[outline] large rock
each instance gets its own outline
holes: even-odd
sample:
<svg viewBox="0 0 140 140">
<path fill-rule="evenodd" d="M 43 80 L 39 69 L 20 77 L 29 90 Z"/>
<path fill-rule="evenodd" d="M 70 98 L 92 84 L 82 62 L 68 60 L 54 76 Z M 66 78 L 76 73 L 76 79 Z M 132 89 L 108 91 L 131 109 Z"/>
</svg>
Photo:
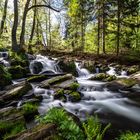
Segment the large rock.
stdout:
<svg viewBox="0 0 140 140">
<path fill-rule="evenodd" d="M 27 72 L 26 68 L 24 68 L 19 65 L 18 66 L 14 66 L 10 67 L 8 71 L 9 71 L 9 72 L 12 76 L 13 79 L 18 79 L 26 77 L 27 73 Z"/>
<path fill-rule="evenodd" d="M 73 60 L 68 60 L 64 59 L 66 60 L 60 60 L 58 64 L 61 70 L 64 72 L 73 74 L 74 76 L 78 76 L 78 74 L 76 70 L 76 68 L 75 61 Z"/>
<path fill-rule="evenodd" d="M 40 62 L 35 61 L 35 62 L 30 65 L 30 67 L 32 71 L 32 73 L 37 74 L 38 74 L 42 71 L 43 67 L 42 63 Z"/>
<path fill-rule="evenodd" d="M 126 79 L 128 78 L 120 78 L 122 79 L 118 79 L 114 81 L 107 83 L 106 86 L 109 90 L 114 91 L 126 90 L 130 90 L 133 86 L 137 84 L 139 82 L 135 79 L 131 78 Z"/>
<path fill-rule="evenodd" d="M 32 130 L 29 130 L 18 134 L 14 136 L 8 138 L 7 140 L 45 140 L 45 139 L 47 140 L 47 137 L 49 140 L 49 137 L 56 134 L 57 130 L 57 129 L 56 125 L 52 124 L 45 124 L 47 125 L 43 124 L 45 125 L 41 125 L 35 126 L 37 127 Z"/>
<path fill-rule="evenodd" d="M 4 88 L 6 86 L 11 84 L 12 83 L 11 79 L 11 75 L 7 72 L 6 68 L 4 68 L 4 67 L 0 65 L 0 90 Z"/>
<path fill-rule="evenodd" d="M 59 83 L 61 83 L 67 80 L 69 80 L 73 78 L 72 74 L 68 74 L 61 76 L 57 76 L 47 80 L 41 82 L 40 85 L 41 88 L 49 88 L 51 86 L 55 85 Z"/>
<path fill-rule="evenodd" d="M 32 89 L 31 83 L 30 85 L 28 82 L 22 82 L 21 84 L 14 86 L 12 87 L 14 88 L 9 89 L 6 93 L 1 96 L 0 99 L 2 99 L 6 102 L 8 102 L 12 100 L 19 99 L 24 95 L 28 93 L 28 91 Z"/>
</svg>

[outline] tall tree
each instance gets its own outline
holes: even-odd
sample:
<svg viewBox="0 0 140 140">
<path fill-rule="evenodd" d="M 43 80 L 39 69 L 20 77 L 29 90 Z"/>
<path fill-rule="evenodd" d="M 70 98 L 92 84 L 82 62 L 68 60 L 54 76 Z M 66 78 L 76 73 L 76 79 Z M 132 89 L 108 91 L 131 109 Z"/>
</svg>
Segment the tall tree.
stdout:
<svg viewBox="0 0 140 140">
<path fill-rule="evenodd" d="M 1 22 L 0 31 L 0 38 L 2 34 L 4 29 L 5 19 L 6 21 L 7 12 L 8 0 L 5 0 L 4 10 L 3 15 Z"/>
<path fill-rule="evenodd" d="M 19 48 L 17 41 L 17 35 L 16 37 L 17 33 L 18 21 L 18 0 L 14 0 L 13 3 L 14 1 L 14 21 L 12 29 L 12 47 L 13 51 L 17 51 L 16 52 L 20 49 Z"/>
</svg>

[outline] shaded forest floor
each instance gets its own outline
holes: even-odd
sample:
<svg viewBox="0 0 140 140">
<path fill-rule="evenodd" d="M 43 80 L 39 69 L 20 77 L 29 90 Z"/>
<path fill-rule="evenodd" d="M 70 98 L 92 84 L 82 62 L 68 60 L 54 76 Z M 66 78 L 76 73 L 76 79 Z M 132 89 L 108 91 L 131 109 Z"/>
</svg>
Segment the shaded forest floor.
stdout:
<svg viewBox="0 0 140 140">
<path fill-rule="evenodd" d="M 98 62 L 107 64 L 108 63 L 118 63 L 122 65 L 124 65 L 124 64 L 129 66 L 134 65 L 138 65 L 140 64 L 140 60 L 139 53 L 133 53 L 127 52 L 119 54 L 119 56 L 116 56 L 116 54 L 101 54 L 98 56 L 97 54 L 81 52 L 68 52 L 64 51 L 48 50 L 43 50 L 39 52 L 42 53 L 40 54 L 47 56 L 55 57 L 65 59 L 79 60 L 84 61 L 98 61 Z"/>
</svg>

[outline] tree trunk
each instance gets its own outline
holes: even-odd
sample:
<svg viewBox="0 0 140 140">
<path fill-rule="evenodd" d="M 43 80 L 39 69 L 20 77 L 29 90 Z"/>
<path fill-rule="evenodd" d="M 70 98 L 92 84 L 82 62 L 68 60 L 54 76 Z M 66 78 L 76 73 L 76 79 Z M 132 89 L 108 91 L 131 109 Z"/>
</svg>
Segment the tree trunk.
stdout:
<svg viewBox="0 0 140 140">
<path fill-rule="evenodd" d="M 29 42 L 29 46 L 28 51 L 31 52 L 32 52 L 32 47 L 31 49 L 32 44 L 31 46 L 33 38 L 35 30 L 36 20 L 36 9 L 35 7 L 34 12 L 33 23 L 30 37 Z M 34 2 L 36 6 L 36 0 Z"/>
<path fill-rule="evenodd" d="M 50 9 L 47 10 L 49 10 L 48 13 L 49 11 L 48 16 L 48 18 L 49 22 L 48 20 L 49 28 L 49 30 L 48 28 L 49 32 L 49 46 L 50 48 L 52 43 L 51 32 L 51 16 Z M 50 0 L 49 1 L 49 6 L 50 4 Z"/>
<path fill-rule="evenodd" d="M 102 16 L 103 24 L 102 29 L 103 27 L 102 38 L 102 43 L 103 49 L 103 53 L 106 54 L 105 43 L 105 4 L 103 0 L 103 9 L 102 7 L 103 11 L 102 15 L 103 14 Z"/>
<path fill-rule="evenodd" d="M 120 0 L 117 0 L 118 9 L 117 10 L 117 47 L 116 50 L 117 48 L 116 52 L 117 56 L 119 55 L 120 41 Z"/>
<path fill-rule="evenodd" d="M 20 36 L 20 48 L 22 48 L 25 43 L 25 37 L 24 39 L 25 33 L 25 31 L 26 19 L 28 11 L 28 8 L 31 0 L 27 0 L 26 4 L 25 5 L 23 16 L 22 23 L 22 28 Z"/>
<path fill-rule="evenodd" d="M 0 32 L 0 38 L 2 34 L 4 29 L 5 19 L 6 21 L 7 10 L 8 0 L 5 0 L 4 10 L 2 19 L 1 23 Z"/>
<path fill-rule="evenodd" d="M 84 38 L 85 34 L 84 27 L 84 12 L 83 8 L 84 10 L 83 0 L 81 3 L 81 46 L 80 51 L 83 51 L 84 50 L 85 42 Z"/>
<path fill-rule="evenodd" d="M 12 50 L 17 52 L 19 48 L 18 47 L 16 34 L 17 34 L 18 20 L 18 0 L 14 0 L 14 21 L 12 29 Z"/>
</svg>

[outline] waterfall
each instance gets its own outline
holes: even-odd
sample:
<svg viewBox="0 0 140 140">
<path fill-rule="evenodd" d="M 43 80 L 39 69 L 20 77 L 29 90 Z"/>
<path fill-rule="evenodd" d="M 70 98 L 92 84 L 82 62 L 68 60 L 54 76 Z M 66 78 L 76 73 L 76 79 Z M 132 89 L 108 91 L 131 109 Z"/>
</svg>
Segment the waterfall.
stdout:
<svg viewBox="0 0 140 140">
<path fill-rule="evenodd" d="M 4 66 L 9 67 L 10 67 L 10 63 L 7 61 L 8 57 L 9 57 L 8 52 L 0 52 L 0 64 L 1 62 Z"/>
<path fill-rule="evenodd" d="M 85 77 L 89 75 L 90 73 L 87 69 L 83 68 L 82 69 L 80 63 L 76 62 L 75 63 L 77 72 L 78 72 L 79 77 Z"/>
<path fill-rule="evenodd" d="M 107 74 L 112 75 L 116 75 L 116 72 L 114 67 L 109 67 L 110 69 L 111 70 L 107 71 Z"/>
<path fill-rule="evenodd" d="M 30 62 L 30 66 L 29 67 L 32 74 L 36 74 L 49 73 L 56 73 L 54 74 L 60 73 L 62 72 L 59 67 L 58 64 L 58 62 L 54 61 L 56 60 L 50 59 L 46 56 L 38 55 L 37 55 L 35 60 L 33 60 Z"/>
</svg>

